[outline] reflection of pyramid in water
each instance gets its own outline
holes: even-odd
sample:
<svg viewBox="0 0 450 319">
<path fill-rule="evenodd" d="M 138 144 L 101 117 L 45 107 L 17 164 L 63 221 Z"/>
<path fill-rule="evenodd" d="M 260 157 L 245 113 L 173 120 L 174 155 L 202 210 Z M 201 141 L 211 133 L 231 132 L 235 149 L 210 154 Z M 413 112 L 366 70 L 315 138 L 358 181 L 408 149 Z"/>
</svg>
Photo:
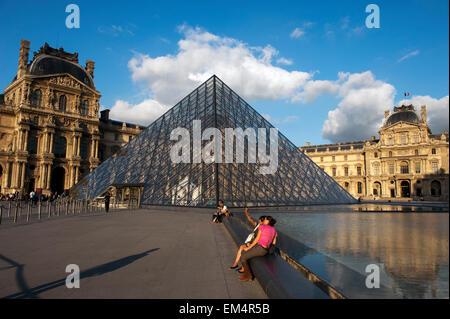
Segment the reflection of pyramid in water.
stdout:
<svg viewBox="0 0 450 319">
<path fill-rule="evenodd" d="M 356 200 L 284 136 L 279 132 L 278 165 L 277 173 L 264 175 L 260 174 L 259 168 L 265 164 L 247 162 L 247 146 L 245 150 L 245 162 L 240 164 L 236 163 L 193 163 L 187 164 L 183 163 L 175 164 L 170 160 L 170 149 L 177 142 L 170 140 L 171 131 L 178 127 L 183 127 L 192 132 L 193 120 L 201 120 L 202 132 L 205 128 L 216 127 L 221 131 L 223 141 L 225 136 L 225 128 L 255 128 L 266 128 L 267 133 L 273 126 L 219 79 L 213 76 L 154 122 L 144 131 L 128 143 L 114 156 L 105 161 L 77 184 L 72 191 L 74 195 L 84 198 L 92 199 L 100 195 L 111 185 L 144 185 L 141 204 L 205 206 L 215 205 L 217 199 L 222 199 L 230 206 L 261 206 L 348 203 L 352 203 Z M 210 141 L 203 141 L 202 148 Z"/>
</svg>

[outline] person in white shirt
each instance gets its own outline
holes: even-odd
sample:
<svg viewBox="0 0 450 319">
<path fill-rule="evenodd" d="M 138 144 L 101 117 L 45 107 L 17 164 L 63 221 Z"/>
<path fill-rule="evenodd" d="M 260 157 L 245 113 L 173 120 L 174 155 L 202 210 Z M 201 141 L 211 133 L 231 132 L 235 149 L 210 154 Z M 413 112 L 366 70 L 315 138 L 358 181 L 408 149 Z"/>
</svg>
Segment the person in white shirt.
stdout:
<svg viewBox="0 0 450 319">
<path fill-rule="evenodd" d="M 213 215 L 212 222 L 215 223 L 221 223 L 222 221 L 223 216 L 229 216 L 229 212 L 227 208 L 228 207 L 224 205 L 223 201 L 219 201 L 219 205 L 217 208 L 217 212 Z"/>
</svg>

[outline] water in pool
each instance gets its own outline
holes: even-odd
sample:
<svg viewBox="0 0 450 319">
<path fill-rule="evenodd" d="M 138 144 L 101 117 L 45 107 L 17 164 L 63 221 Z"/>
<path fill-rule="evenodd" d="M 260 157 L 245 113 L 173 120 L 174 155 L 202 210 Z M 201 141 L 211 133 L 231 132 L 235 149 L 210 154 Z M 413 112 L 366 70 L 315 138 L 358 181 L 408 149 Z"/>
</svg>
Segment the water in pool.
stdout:
<svg viewBox="0 0 450 319">
<path fill-rule="evenodd" d="M 366 265 L 371 264 L 379 264 L 381 284 L 389 290 L 391 295 L 382 292 L 376 297 L 423 298 L 449 298 L 449 212 L 416 212 L 424 209 L 402 209 L 392 206 L 384 211 L 401 210 L 410 212 L 383 212 L 359 211 L 361 206 L 357 209 L 335 208 L 331 211 L 323 207 L 316 207 L 312 210 L 305 209 L 294 212 L 268 212 L 261 210 L 250 212 L 254 217 L 269 214 L 277 219 L 276 230 L 286 234 L 297 241 L 325 256 L 329 260 L 333 260 L 366 277 Z M 343 276 L 342 271 L 335 272 L 329 262 L 319 266 L 325 269 L 316 272 L 324 275 L 329 282 L 345 282 L 337 276 Z M 363 292 L 366 287 L 351 287 L 353 285 L 362 285 L 351 280 L 346 280 L 342 289 L 345 296 L 347 290 L 352 297 L 357 297 L 359 288 Z M 311 260 L 311 256 L 304 256 L 304 261 Z M 376 296 L 375 288 L 371 295 Z"/>
</svg>

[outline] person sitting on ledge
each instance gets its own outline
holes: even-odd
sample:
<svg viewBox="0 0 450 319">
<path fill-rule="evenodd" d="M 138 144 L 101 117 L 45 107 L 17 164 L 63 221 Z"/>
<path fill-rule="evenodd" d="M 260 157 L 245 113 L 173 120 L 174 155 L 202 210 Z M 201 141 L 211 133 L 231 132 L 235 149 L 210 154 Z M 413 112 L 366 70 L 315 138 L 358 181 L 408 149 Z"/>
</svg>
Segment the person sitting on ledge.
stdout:
<svg viewBox="0 0 450 319">
<path fill-rule="evenodd" d="M 266 226 L 269 222 L 269 221 L 266 216 L 260 216 L 258 222 L 258 223 L 252 219 L 248 212 L 248 208 L 245 208 L 245 213 L 247 218 L 251 224 L 255 227 L 253 231 L 247 238 L 243 245 L 240 246 L 237 253 L 234 264 L 229 268 L 232 269 L 236 269 L 238 266 L 241 255 L 244 248 L 249 247 L 256 237 L 259 226 L 265 224 Z M 240 270 L 237 271 L 241 272 Z"/>
<path fill-rule="evenodd" d="M 277 233 L 274 227 L 276 220 L 272 217 L 268 215 L 269 224 L 259 226 L 257 235 L 254 241 L 247 247 L 243 249 L 244 251 L 241 256 L 242 272 L 240 275 L 240 281 L 248 281 L 253 280 L 253 276 L 248 260 L 255 257 L 267 255 L 269 251 L 270 245 L 276 245 Z"/>
<path fill-rule="evenodd" d="M 223 201 L 220 200 L 218 203 L 219 205 L 219 207 L 217 207 L 217 211 L 212 217 L 212 222 L 215 223 L 221 223 L 222 221 L 223 216 L 229 216 L 229 214 L 227 206 L 224 205 Z"/>
</svg>

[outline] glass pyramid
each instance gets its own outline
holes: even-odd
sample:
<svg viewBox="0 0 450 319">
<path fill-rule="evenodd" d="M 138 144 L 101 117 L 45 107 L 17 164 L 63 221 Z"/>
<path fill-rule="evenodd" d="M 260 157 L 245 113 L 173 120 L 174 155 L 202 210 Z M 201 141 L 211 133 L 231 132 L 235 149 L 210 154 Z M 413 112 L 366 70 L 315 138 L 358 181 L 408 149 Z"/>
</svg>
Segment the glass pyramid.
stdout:
<svg viewBox="0 0 450 319">
<path fill-rule="evenodd" d="M 237 207 L 354 203 L 355 199 L 283 135 L 278 132 L 278 164 L 276 172 L 272 174 L 261 174 L 259 168 L 265 164 L 248 160 L 243 163 L 204 162 L 194 163 L 191 153 L 189 163 L 175 163 L 171 161 L 170 150 L 177 141 L 170 139 L 171 131 L 179 127 L 185 128 L 192 132 L 194 120 L 201 120 L 201 129 L 214 127 L 222 132 L 222 145 L 225 145 L 225 128 L 253 128 L 257 133 L 259 128 L 274 128 L 271 124 L 218 78 L 214 75 L 150 125 L 140 134 L 121 148 L 115 155 L 104 162 L 74 186 L 71 192 L 76 197 L 91 200 L 105 192 L 111 185 L 138 185 L 143 186 L 140 203 L 146 205 L 215 206 L 219 199 L 223 200 L 227 206 Z M 244 150 L 246 159 L 249 155 L 248 139 L 246 135 L 247 146 Z M 201 141 L 202 148 L 210 141 Z M 194 137 L 189 142 L 192 150 Z"/>
</svg>

